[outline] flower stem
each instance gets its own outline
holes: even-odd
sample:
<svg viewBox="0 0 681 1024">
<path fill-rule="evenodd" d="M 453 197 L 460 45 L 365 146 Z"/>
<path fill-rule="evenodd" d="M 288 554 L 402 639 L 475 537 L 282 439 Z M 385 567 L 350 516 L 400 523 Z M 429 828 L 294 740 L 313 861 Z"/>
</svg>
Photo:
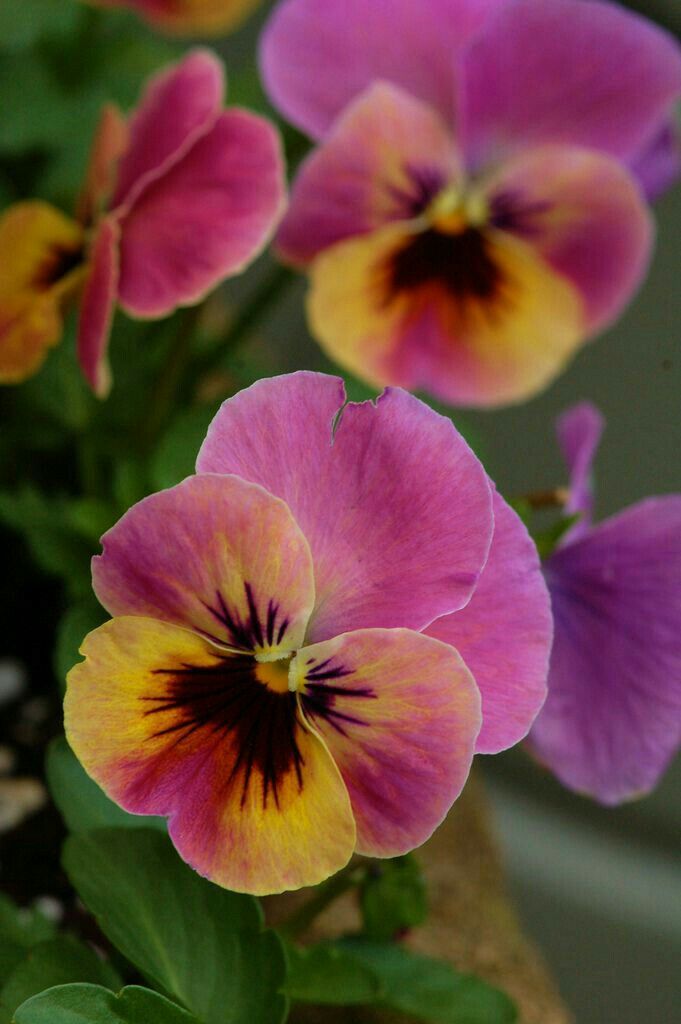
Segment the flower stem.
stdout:
<svg viewBox="0 0 681 1024">
<path fill-rule="evenodd" d="M 333 902 L 351 889 L 360 886 L 365 879 L 368 869 L 367 865 L 353 861 L 331 878 L 318 887 L 314 895 L 305 903 L 290 915 L 277 929 L 286 939 L 293 940 L 304 934 L 320 914 Z"/>
<path fill-rule="evenodd" d="M 239 311 L 234 321 L 222 341 L 201 359 L 195 361 L 193 369 L 197 378 L 219 367 L 251 334 L 264 315 L 294 280 L 296 276 L 292 270 L 277 263 L 260 283 L 249 300 Z"/>
</svg>

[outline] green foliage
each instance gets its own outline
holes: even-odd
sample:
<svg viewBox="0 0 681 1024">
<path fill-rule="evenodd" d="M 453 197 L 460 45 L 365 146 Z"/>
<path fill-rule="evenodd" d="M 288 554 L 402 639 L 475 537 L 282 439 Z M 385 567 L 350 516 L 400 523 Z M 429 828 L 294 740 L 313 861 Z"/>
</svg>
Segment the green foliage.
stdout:
<svg viewBox="0 0 681 1024">
<path fill-rule="evenodd" d="M 19 908 L 8 898 L 0 893 L 0 942 L 11 944 L 21 949 L 26 949 L 38 943 L 52 939 L 55 934 L 55 925 L 38 911 Z"/>
<path fill-rule="evenodd" d="M 71 31 L 75 28 L 80 11 L 75 0 L 63 0 L 59 2 L 52 0 L 20 0 L 16 3 L 11 0 L 4 0 L 0 5 L 0 49 L 7 51 L 24 49 L 38 42 L 43 38 L 52 34 L 62 35 Z"/>
<path fill-rule="evenodd" d="M 50 989 L 28 1000 L 16 1011 L 15 1024 L 200 1024 L 197 1018 L 155 992 L 139 987 L 127 987 L 117 995 L 103 988 L 86 984 L 72 984 Z"/>
<path fill-rule="evenodd" d="M 89 982 L 115 989 L 120 988 L 122 983 L 115 970 L 91 949 L 70 936 L 61 936 L 32 947 L 9 975 L 0 991 L 0 1022 L 5 1017 L 9 1021 L 16 1010 L 23 1002 L 48 988 L 73 982 Z"/>
<path fill-rule="evenodd" d="M 167 838 L 151 830 L 107 829 L 71 836 L 65 845 L 64 864 L 73 884 L 111 942 L 154 984 L 181 1002 L 205 1024 L 278 1024 L 286 1018 L 287 1000 L 281 992 L 286 972 L 285 954 L 278 936 L 264 929 L 260 906 L 254 898 L 225 891 L 202 879 L 181 861 Z"/>
<path fill-rule="evenodd" d="M 206 435 L 208 427 L 219 407 L 218 403 L 188 409 L 179 414 L 172 422 L 162 438 L 151 464 L 151 482 L 155 491 L 173 486 L 195 471 L 195 463 L 200 446 Z"/>
<path fill-rule="evenodd" d="M 417 859 L 411 855 L 376 863 L 374 870 L 368 872 L 360 891 L 364 933 L 367 938 L 379 941 L 388 941 L 403 931 L 423 923 L 427 915 L 428 908 L 426 887 Z"/>
<path fill-rule="evenodd" d="M 92 555 L 96 551 L 98 537 L 111 523 L 111 515 L 105 503 L 92 499 L 61 496 L 49 496 L 30 484 L 26 484 L 14 491 L 0 491 L 0 521 L 22 535 L 35 561 L 46 573 L 62 577 L 74 597 L 89 595 L 91 591 L 89 563 Z"/>
<path fill-rule="evenodd" d="M 359 965 L 374 972 L 380 984 L 379 1006 L 411 1015 L 431 1024 L 512 1024 L 518 1019 L 515 1007 L 506 995 L 476 977 L 458 972 L 447 963 L 412 953 L 400 945 L 375 943 L 362 939 L 347 939 L 339 943 L 339 948 Z"/>
<path fill-rule="evenodd" d="M 307 949 L 294 946 L 287 947 L 289 972 L 285 990 L 293 1000 L 307 1003 L 337 1005 L 372 1004 L 377 1002 L 381 994 L 381 983 L 377 974 L 370 965 L 363 964 L 355 957 L 339 946 L 321 944 Z"/>
<path fill-rule="evenodd" d="M 108 616 L 92 596 L 85 597 L 79 602 L 71 606 L 63 616 L 58 626 L 54 656 L 54 669 L 62 693 L 65 688 L 66 675 L 80 659 L 79 648 L 87 634 L 103 623 Z"/>
<path fill-rule="evenodd" d="M 157 829 L 165 832 L 165 818 L 133 815 L 125 811 L 108 798 L 99 787 L 86 773 L 63 737 L 54 739 L 48 749 L 46 760 L 46 775 L 51 794 L 70 831 L 81 832 L 110 827 Z"/>
<path fill-rule="evenodd" d="M 533 538 L 535 541 L 540 558 L 543 560 L 547 559 L 554 551 L 560 542 L 574 524 L 580 520 L 581 515 L 579 514 L 569 516 L 560 518 L 547 529 L 533 533 Z"/>
</svg>

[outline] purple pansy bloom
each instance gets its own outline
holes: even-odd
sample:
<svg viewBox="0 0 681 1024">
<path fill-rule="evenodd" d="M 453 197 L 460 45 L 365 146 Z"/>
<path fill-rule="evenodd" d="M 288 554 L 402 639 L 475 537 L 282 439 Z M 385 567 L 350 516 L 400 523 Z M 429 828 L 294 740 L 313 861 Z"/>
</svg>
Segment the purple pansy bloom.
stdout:
<svg viewBox="0 0 681 1024">
<path fill-rule="evenodd" d="M 196 475 L 135 505 L 103 538 L 104 552 L 93 563 L 94 589 L 114 618 L 87 637 L 81 649 L 86 659 L 69 673 L 65 713 L 68 740 L 89 773 L 116 801 L 133 813 L 168 815 L 170 834 L 181 855 L 201 873 L 232 889 L 263 894 L 316 883 L 343 866 L 355 851 L 381 857 L 403 854 L 429 837 L 463 787 L 475 752 L 494 753 L 524 738 L 544 699 L 552 631 L 550 603 L 534 545 L 517 515 L 496 493 L 480 463 L 450 422 L 404 391 L 388 390 L 375 403 L 347 404 L 341 379 L 302 372 L 261 381 L 222 404 L 198 456 Z"/>
<path fill-rule="evenodd" d="M 568 410 L 558 421 L 558 436 L 571 473 L 571 496 L 568 510 L 583 516 L 546 563 L 545 572 L 552 598 L 555 628 L 547 701 L 531 732 L 530 743 L 536 755 L 569 787 L 609 805 L 644 794 L 654 787 L 681 743 L 681 494 L 649 498 L 598 524 L 591 525 L 592 493 L 589 478 L 603 423 L 595 407 L 585 403 Z"/>
<path fill-rule="evenodd" d="M 277 242 L 283 257 L 310 273 L 308 312 L 312 331 L 334 360 L 373 384 L 423 388 L 453 403 L 486 407 L 521 400 L 548 384 L 583 343 L 616 320 L 647 271 L 653 228 L 646 201 L 672 181 L 680 164 L 672 118 L 681 87 L 681 51 L 670 34 L 613 3 L 590 0 L 344 0 L 282 0 L 263 36 L 262 67 L 268 94 L 290 120 L 320 143 L 301 168 Z"/>
</svg>

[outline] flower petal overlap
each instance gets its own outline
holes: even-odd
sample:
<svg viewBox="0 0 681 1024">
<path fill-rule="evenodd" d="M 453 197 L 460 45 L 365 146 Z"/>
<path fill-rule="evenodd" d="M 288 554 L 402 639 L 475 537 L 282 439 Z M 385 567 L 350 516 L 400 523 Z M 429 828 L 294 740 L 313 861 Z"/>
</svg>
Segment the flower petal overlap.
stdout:
<svg viewBox="0 0 681 1024">
<path fill-rule="evenodd" d="M 197 475 L 134 506 L 107 535 L 92 568 L 96 593 L 115 618 L 85 639 L 82 661 L 69 675 L 65 709 L 68 740 L 93 779 L 132 813 L 166 815 L 176 849 L 195 869 L 233 890 L 263 893 L 314 884 L 344 865 L 354 850 L 381 857 L 403 853 L 424 841 L 442 820 L 467 778 L 486 706 L 491 724 L 483 749 L 499 749 L 526 733 L 541 704 L 551 629 L 546 592 L 534 551 L 511 510 L 496 497 L 477 459 L 449 422 L 407 394 L 392 390 L 373 403 L 345 404 L 342 381 L 303 372 L 260 382 L 222 405 L 199 456 Z M 481 592 L 473 624 L 481 633 L 469 665 L 453 643 L 422 632 L 438 614 L 452 619 Z M 506 686 L 487 659 L 495 643 L 511 646 L 504 665 Z M 516 614 L 498 613 L 511 600 Z"/>
</svg>

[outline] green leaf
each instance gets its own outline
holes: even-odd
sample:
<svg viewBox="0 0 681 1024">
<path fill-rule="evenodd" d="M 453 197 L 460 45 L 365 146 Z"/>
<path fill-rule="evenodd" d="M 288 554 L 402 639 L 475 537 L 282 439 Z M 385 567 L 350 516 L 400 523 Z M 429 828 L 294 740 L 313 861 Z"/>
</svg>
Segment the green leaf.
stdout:
<svg viewBox="0 0 681 1024">
<path fill-rule="evenodd" d="M 86 635 L 103 623 L 108 616 L 92 596 L 71 606 L 62 617 L 58 625 L 54 655 L 54 670 L 63 694 L 66 677 L 71 668 L 79 661 L 79 649 Z"/>
<path fill-rule="evenodd" d="M 307 1003 L 335 1005 L 370 1004 L 375 1003 L 381 993 L 381 983 L 376 973 L 368 966 L 360 962 L 337 945 L 322 944 L 305 949 L 293 946 L 287 946 L 289 969 L 286 991 L 292 999 Z"/>
<path fill-rule="evenodd" d="M 30 46 L 44 35 L 52 33 L 65 33 L 73 28 L 79 13 L 78 6 L 73 0 L 0 0 L 0 48 L 4 50 L 18 50 Z"/>
<path fill-rule="evenodd" d="M 170 425 L 157 448 L 151 467 L 151 482 L 154 489 L 159 490 L 173 486 L 195 472 L 195 464 L 199 449 L 205 437 L 210 423 L 218 409 L 220 404 L 212 404 L 183 411 Z"/>
<path fill-rule="evenodd" d="M 17 1011 L 14 1019 L 17 1024 L 200 1024 L 195 1017 L 157 993 L 140 987 L 129 987 L 122 990 L 118 995 L 94 985 L 82 984 L 72 984 L 50 989 L 28 1000 Z"/>
<path fill-rule="evenodd" d="M 108 798 L 100 788 L 86 773 L 62 736 L 53 740 L 48 748 L 46 759 L 46 775 L 51 794 L 69 829 L 73 832 L 86 832 L 94 829 L 111 827 L 155 829 L 166 831 L 165 818 L 133 815 L 125 811 Z"/>
<path fill-rule="evenodd" d="M 202 878 L 183 863 L 167 838 L 150 830 L 108 829 L 69 837 L 64 850 L 64 865 L 71 881 L 111 942 L 152 981 L 187 1007 L 206 1024 L 278 1024 L 286 1018 L 287 999 L 281 992 L 286 973 L 285 955 L 279 937 L 264 929 L 259 903 L 253 898 L 223 890 Z"/>
<path fill-rule="evenodd" d="M 71 520 L 71 502 L 67 498 L 47 495 L 28 484 L 16 490 L 0 492 L 0 521 L 22 534 L 36 563 L 47 573 L 61 577 L 74 595 L 90 594 L 90 559 L 95 547 L 94 543 L 85 539 Z"/>
<path fill-rule="evenodd" d="M 379 1002 L 383 1007 L 416 1017 L 431 1024 L 512 1024 L 518 1019 L 515 1007 L 505 994 L 472 975 L 459 973 L 447 963 L 412 953 L 399 945 L 374 943 L 361 939 L 348 939 L 340 941 L 339 946 L 359 963 L 373 970 L 381 982 L 383 991 Z"/>
<path fill-rule="evenodd" d="M 377 941 L 389 941 L 402 931 L 417 926 L 425 920 L 428 908 L 426 886 L 417 861 L 412 855 L 377 863 L 375 870 L 370 871 L 361 889 L 361 904 L 365 936 Z"/>
<path fill-rule="evenodd" d="M 116 990 L 122 986 L 121 979 L 110 965 L 100 959 L 92 949 L 69 936 L 63 936 L 40 944 L 28 951 L 21 963 L 16 967 L 0 991 L 0 1009 L 5 1010 L 10 1017 L 22 1003 L 48 988 L 73 982 L 88 982 Z"/>
<path fill-rule="evenodd" d="M 0 942 L 9 943 L 21 948 L 28 948 L 36 944 L 53 938 L 56 931 L 54 924 L 38 911 L 18 907 L 7 897 L 0 893 Z"/>
<path fill-rule="evenodd" d="M 542 560 L 547 559 L 554 552 L 560 541 L 576 522 L 582 518 L 580 513 L 564 517 L 559 519 L 547 529 L 533 533 L 533 538 L 536 544 L 539 555 Z"/>
</svg>

